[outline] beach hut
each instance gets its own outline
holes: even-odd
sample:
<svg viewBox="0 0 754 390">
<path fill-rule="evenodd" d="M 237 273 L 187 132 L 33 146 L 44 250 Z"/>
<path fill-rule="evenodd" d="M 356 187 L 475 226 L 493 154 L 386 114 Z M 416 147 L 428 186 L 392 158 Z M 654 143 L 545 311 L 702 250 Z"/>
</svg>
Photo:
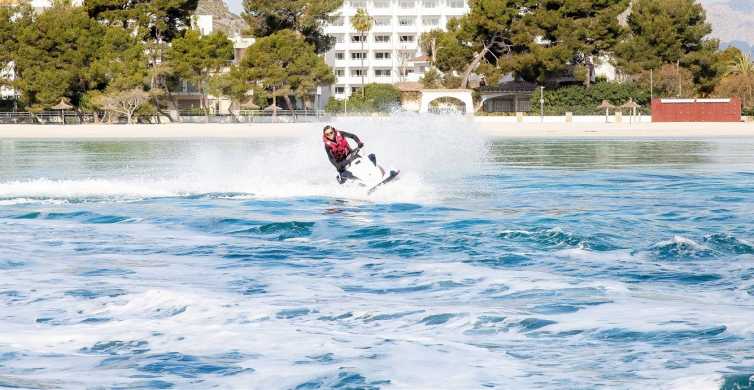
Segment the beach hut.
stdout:
<svg viewBox="0 0 754 390">
<path fill-rule="evenodd" d="M 62 97 L 60 101 L 57 105 L 50 107 L 50 109 L 55 110 L 60 110 L 61 120 L 64 125 L 65 123 L 64 111 L 69 110 L 73 108 L 74 107 L 69 104 L 68 104 L 65 97 Z"/>
<path fill-rule="evenodd" d="M 596 108 L 600 109 L 604 109 L 605 111 L 606 123 L 610 122 L 609 121 L 609 110 L 615 108 L 615 106 L 611 104 L 608 100 L 603 100 L 601 104 Z"/>
</svg>

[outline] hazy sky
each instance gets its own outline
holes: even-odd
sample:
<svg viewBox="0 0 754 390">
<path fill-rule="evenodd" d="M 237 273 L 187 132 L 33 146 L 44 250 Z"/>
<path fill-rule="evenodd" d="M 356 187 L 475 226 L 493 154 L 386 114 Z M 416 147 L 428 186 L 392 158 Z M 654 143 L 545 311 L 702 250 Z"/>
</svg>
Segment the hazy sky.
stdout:
<svg viewBox="0 0 754 390">
<path fill-rule="evenodd" d="M 226 0 L 226 3 L 229 5 L 230 9 L 233 13 L 240 14 L 242 11 L 242 0 Z"/>
</svg>

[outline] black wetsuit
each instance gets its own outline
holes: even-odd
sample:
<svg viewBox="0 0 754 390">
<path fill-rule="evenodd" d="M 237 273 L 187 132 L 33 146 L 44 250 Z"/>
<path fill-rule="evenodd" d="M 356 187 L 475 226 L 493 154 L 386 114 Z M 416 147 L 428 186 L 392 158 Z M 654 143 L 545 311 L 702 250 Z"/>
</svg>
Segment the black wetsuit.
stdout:
<svg viewBox="0 0 754 390">
<path fill-rule="evenodd" d="M 331 150 L 325 144 L 325 150 L 327 154 L 329 160 L 337 170 L 340 173 L 346 172 L 344 163 L 347 158 L 347 156 L 340 160 L 336 159 L 333 155 Z M 362 143 L 358 137 L 354 134 L 343 131 L 338 132 L 345 138 L 349 138 L 353 140 L 358 144 L 361 145 Z"/>
</svg>

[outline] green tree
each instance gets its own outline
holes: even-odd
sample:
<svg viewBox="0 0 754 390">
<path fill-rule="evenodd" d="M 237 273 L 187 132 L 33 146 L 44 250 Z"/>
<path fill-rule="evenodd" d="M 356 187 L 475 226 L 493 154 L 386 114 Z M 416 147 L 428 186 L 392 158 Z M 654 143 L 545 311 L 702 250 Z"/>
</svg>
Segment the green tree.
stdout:
<svg viewBox="0 0 754 390">
<path fill-rule="evenodd" d="M 100 46 L 96 52 L 94 61 L 88 70 L 89 77 L 92 81 L 91 89 L 103 90 L 107 88 L 113 91 L 125 91 L 137 88 L 143 89 L 148 82 L 149 73 L 146 65 L 147 61 L 144 46 L 139 39 L 135 37 L 122 27 L 112 26 L 105 29 Z"/>
<path fill-rule="evenodd" d="M 270 94 L 276 107 L 276 97 L 283 97 L 289 108 L 293 108 L 290 96 L 304 97 L 319 85 L 332 84 L 335 80 L 333 73 L 321 57 L 316 54 L 314 46 L 306 42 L 300 34 L 291 30 L 283 30 L 266 37 L 258 39 L 247 51 L 241 62 L 238 75 L 241 79 L 237 81 L 246 86 L 247 90 L 253 90 L 257 93 Z"/>
<path fill-rule="evenodd" d="M 524 36 L 522 23 L 525 13 L 520 11 L 533 2 L 529 0 L 469 0 L 470 12 L 460 19 L 460 23 L 457 27 L 449 24 L 449 29 L 461 46 L 465 46 L 466 50 L 461 50 L 461 55 L 466 56 L 471 55 L 462 72 L 461 88 L 467 88 L 471 74 L 476 71 L 483 62 L 489 62 L 499 66 L 506 66 L 506 60 L 521 52 L 526 50 L 527 41 L 523 40 Z M 453 50 L 451 47 L 444 50 Z"/>
<path fill-rule="evenodd" d="M 365 93 L 364 89 L 365 83 L 366 70 L 364 66 L 365 58 L 365 54 L 364 47 L 367 34 L 373 27 L 374 21 L 372 17 L 363 8 L 359 8 L 356 13 L 351 19 L 352 27 L 360 34 L 361 52 L 361 78 L 362 92 L 363 98 Z"/>
<path fill-rule="evenodd" d="M 21 93 L 21 100 L 30 108 L 39 110 L 54 104 L 62 97 L 68 97 L 74 105 L 78 105 L 79 101 L 91 86 L 92 81 L 88 70 L 94 61 L 100 47 L 105 27 L 89 17 L 83 9 L 61 2 L 56 2 L 52 7 L 37 15 L 27 14 L 16 20 L 17 25 L 16 34 L 18 45 L 13 56 L 17 77 L 13 84 Z"/>
<path fill-rule="evenodd" d="M 524 17 L 524 28 L 520 38 L 527 43 L 528 51 L 517 65 L 516 70 L 525 78 L 543 83 L 548 76 L 565 70 L 572 66 L 582 69 L 584 83 L 587 87 L 590 85 L 594 67 L 593 58 L 608 54 L 623 36 L 624 30 L 619 23 L 618 16 L 627 9 L 627 0 L 551 0 L 544 2 L 537 2 Z"/>
<path fill-rule="evenodd" d="M 442 87 L 442 74 L 438 70 L 433 67 L 428 70 L 420 80 L 424 88 L 429 89 L 436 89 Z"/>
<path fill-rule="evenodd" d="M 15 9 L 10 7 L 0 7 L 0 70 L 5 69 L 13 61 L 13 53 L 15 53 L 17 45 L 16 32 L 16 24 L 13 17 Z M 0 83 L 4 80 L 0 79 Z"/>
<path fill-rule="evenodd" d="M 447 30 L 433 30 L 422 34 L 420 41 L 424 52 L 433 58 L 433 65 L 446 74 L 461 73 L 469 64 L 474 56 L 474 47 L 466 41 L 462 42 L 459 37 L 461 26 L 459 19 L 455 18 L 448 21 Z"/>
<path fill-rule="evenodd" d="M 704 8 L 695 0 L 666 0 L 662 1 L 644 0 L 634 0 L 631 14 L 628 18 L 629 37 L 618 45 L 616 51 L 619 66 L 630 73 L 638 73 L 643 70 L 658 69 L 667 64 L 675 64 L 680 95 L 684 95 L 681 67 L 688 69 L 692 74 L 696 88 L 702 95 L 712 91 L 724 69 L 723 63 L 716 54 L 719 45 L 718 41 L 707 38 L 712 30 L 706 19 Z"/>
<path fill-rule="evenodd" d="M 133 32 L 143 43 L 148 60 L 147 65 L 150 72 L 150 88 L 155 89 L 159 88 L 168 91 L 170 78 L 169 65 L 165 59 L 165 54 L 171 41 L 176 38 L 181 37 L 191 24 L 191 16 L 196 9 L 199 0 L 84 0 L 83 7 L 90 16 L 101 23 L 121 27 Z"/>
<path fill-rule="evenodd" d="M 183 32 L 191 23 L 190 19 L 198 4 L 198 0 L 85 0 L 82 6 L 90 16 L 102 22 L 131 29 L 144 41 L 151 41 L 160 43 L 169 42 L 178 37 L 182 36 Z"/>
<path fill-rule="evenodd" d="M 215 96 L 223 96 L 229 98 L 231 101 L 233 106 L 240 109 L 240 104 L 248 99 L 249 91 L 254 89 L 249 87 L 246 83 L 240 82 L 244 77 L 240 67 L 236 65 L 232 65 L 228 71 L 211 78 L 208 85 L 208 91 Z"/>
<path fill-rule="evenodd" d="M 184 37 L 175 39 L 168 51 L 166 56 L 170 63 L 175 75 L 196 85 L 201 95 L 201 106 L 207 116 L 209 112 L 208 101 L 208 89 L 211 77 L 218 75 L 222 69 L 228 66 L 228 62 L 233 59 L 233 45 L 224 33 L 216 32 L 206 36 L 195 30 L 190 30 L 185 33 Z"/>
<path fill-rule="evenodd" d="M 334 39 L 323 32 L 324 25 L 330 20 L 332 13 L 342 6 L 344 0 L 289 0 L 285 1 L 275 0 L 243 0 L 244 12 L 242 16 L 250 27 L 250 34 L 256 37 L 266 37 L 274 34 L 282 30 L 291 30 L 296 31 L 303 35 L 306 41 L 314 46 L 317 53 L 326 53 L 334 44 Z"/>
</svg>

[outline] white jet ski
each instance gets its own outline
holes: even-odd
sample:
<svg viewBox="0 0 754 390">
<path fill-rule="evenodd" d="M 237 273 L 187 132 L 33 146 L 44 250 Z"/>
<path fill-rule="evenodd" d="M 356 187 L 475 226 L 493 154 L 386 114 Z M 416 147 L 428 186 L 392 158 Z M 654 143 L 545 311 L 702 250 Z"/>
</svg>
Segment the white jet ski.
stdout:
<svg viewBox="0 0 754 390">
<path fill-rule="evenodd" d="M 399 170 L 386 170 L 377 163 L 377 159 L 374 154 L 370 154 L 365 157 L 362 154 L 361 148 L 357 148 L 351 152 L 347 158 L 346 170 L 351 173 L 350 178 L 347 174 L 340 177 L 341 182 L 355 182 L 357 185 L 368 188 L 368 194 L 370 195 L 379 188 L 397 179 L 400 172 Z"/>
</svg>

